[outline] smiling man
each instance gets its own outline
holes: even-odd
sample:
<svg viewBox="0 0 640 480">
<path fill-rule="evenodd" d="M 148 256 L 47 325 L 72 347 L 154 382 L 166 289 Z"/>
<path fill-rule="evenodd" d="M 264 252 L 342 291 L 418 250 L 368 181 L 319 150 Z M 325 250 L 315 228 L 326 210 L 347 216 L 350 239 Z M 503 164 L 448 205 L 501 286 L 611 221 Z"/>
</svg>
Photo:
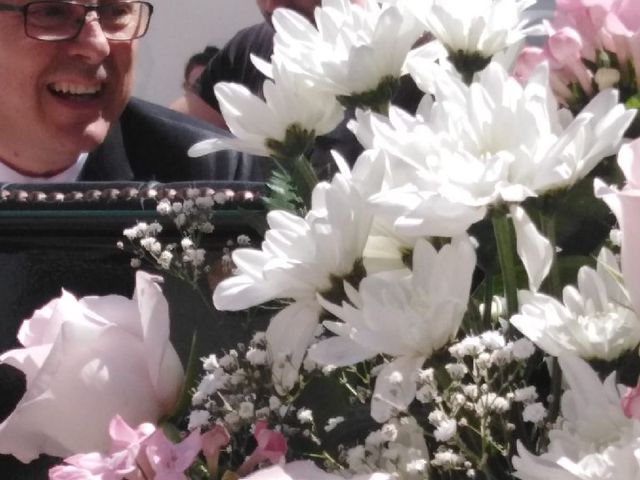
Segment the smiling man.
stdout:
<svg viewBox="0 0 640 480">
<path fill-rule="evenodd" d="M 249 159 L 228 152 L 201 162 L 187 158 L 186 149 L 198 140 L 213 136 L 210 128 L 161 107 L 130 98 L 138 39 L 147 32 L 154 6 L 147 1 L 35 1 L 5 0 L 0 7 L 0 181 L 148 180 L 175 181 L 197 178 L 250 179 Z"/>
</svg>

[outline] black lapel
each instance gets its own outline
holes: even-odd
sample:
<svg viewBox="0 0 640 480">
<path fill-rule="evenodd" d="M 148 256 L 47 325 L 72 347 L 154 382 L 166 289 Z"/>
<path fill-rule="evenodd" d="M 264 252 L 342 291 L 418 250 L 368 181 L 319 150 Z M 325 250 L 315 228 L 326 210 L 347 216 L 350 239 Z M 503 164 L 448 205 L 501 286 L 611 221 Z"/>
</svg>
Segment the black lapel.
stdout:
<svg viewBox="0 0 640 480">
<path fill-rule="evenodd" d="M 115 180 L 126 181 L 134 179 L 134 174 L 131 168 L 124 144 L 120 122 L 117 122 L 110 130 L 104 142 L 94 151 L 90 153 L 82 170 L 78 180 L 85 181 L 110 181 Z"/>
</svg>

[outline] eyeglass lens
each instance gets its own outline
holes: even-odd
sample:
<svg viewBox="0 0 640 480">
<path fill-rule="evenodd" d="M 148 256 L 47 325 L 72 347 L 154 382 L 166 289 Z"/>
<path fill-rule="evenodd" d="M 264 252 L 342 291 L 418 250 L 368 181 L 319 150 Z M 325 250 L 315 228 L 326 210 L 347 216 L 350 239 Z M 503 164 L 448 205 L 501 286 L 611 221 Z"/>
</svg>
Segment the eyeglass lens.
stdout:
<svg viewBox="0 0 640 480">
<path fill-rule="evenodd" d="M 144 2 L 116 2 L 100 4 L 94 7 L 73 3 L 57 1 L 42 1 L 29 4 L 26 11 L 26 21 L 27 35 L 42 40 L 59 40 L 72 38 L 76 36 L 84 24 L 87 10 L 95 9 L 99 18 L 99 22 L 106 38 L 113 40 L 128 40 L 142 36 L 146 31 L 150 15 L 150 7 Z"/>
</svg>

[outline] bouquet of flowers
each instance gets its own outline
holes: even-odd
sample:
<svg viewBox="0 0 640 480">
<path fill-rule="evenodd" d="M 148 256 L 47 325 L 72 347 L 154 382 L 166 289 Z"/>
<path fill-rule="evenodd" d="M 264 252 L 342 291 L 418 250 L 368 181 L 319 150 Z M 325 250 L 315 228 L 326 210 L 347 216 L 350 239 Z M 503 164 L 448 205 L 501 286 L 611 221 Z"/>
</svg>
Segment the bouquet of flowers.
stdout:
<svg viewBox="0 0 640 480">
<path fill-rule="evenodd" d="M 640 479 L 640 270 L 635 249 L 640 238 L 640 143 L 635 115 L 640 98 L 640 12 L 634 0 L 558 0 L 553 17 L 537 24 L 533 0 L 325 0 L 315 13 L 315 24 L 286 8 L 274 12 L 275 48 L 270 63 L 254 61 L 267 76 L 262 99 L 236 84 L 220 84 L 214 87 L 233 138 L 207 141 L 192 147 L 193 156 L 224 147 L 271 156 L 276 166 L 269 188 L 267 226 L 260 249 L 241 236 L 222 253 L 222 270 L 229 274 L 208 296 L 217 310 L 249 311 L 268 320 L 268 326 L 232 348 L 189 357 L 184 372 L 168 339 L 168 309 L 156 277 L 138 271 L 135 298 L 109 297 L 76 299 L 67 293 L 26 320 L 19 334 L 23 347 L 0 358 L 26 372 L 28 391 L 14 412 L 0 427 L 0 450 L 27 462 L 45 452 L 65 459 L 50 471 L 50 479 L 328 479 L 354 478 L 530 480 Z M 217 196 L 196 196 L 184 202 L 161 201 L 157 212 L 173 219 L 184 234 L 180 243 L 163 244 L 160 223 L 140 224 L 124 232 L 129 247 L 163 273 L 176 275 L 199 290 L 212 267 L 202 240 L 214 230 Z M 365 151 L 355 160 L 333 153 L 337 174 L 320 182 L 307 157 L 316 137 L 332 131 L 344 119 Z M 410 112 L 393 104 L 408 77 L 422 93 Z M 543 47 L 522 47 L 531 35 L 546 35 Z"/>
</svg>

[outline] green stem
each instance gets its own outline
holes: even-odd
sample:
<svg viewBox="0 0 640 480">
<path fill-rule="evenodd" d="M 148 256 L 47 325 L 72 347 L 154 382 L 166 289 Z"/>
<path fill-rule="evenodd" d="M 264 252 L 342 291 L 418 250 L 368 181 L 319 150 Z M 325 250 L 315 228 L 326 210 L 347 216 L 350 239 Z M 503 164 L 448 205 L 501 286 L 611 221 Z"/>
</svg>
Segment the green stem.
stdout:
<svg viewBox="0 0 640 480">
<path fill-rule="evenodd" d="M 553 254 L 551 269 L 547 280 L 548 292 L 549 293 L 557 298 L 561 298 L 562 286 L 559 267 L 556 256 L 556 221 L 555 214 L 548 215 L 541 211 L 539 212 L 539 224 L 541 233 L 549 240 L 552 246 L 552 256 Z"/>
<path fill-rule="evenodd" d="M 199 355 L 200 343 L 197 329 L 194 331 L 183 384 L 178 401 L 174 409 L 169 416 L 168 421 L 176 424 L 187 412 L 191 404 L 191 391 L 195 386 L 199 369 Z"/>
<path fill-rule="evenodd" d="M 312 192 L 318 181 L 318 179 L 309 160 L 303 154 L 289 163 L 291 165 L 290 174 L 308 211 L 311 209 L 311 202 Z"/>
<path fill-rule="evenodd" d="M 499 260 L 503 281 L 504 293 L 507 305 L 507 319 L 518 312 L 517 284 L 516 266 L 517 256 L 516 251 L 515 238 L 511 223 L 504 212 L 493 215 L 492 220 Z"/>
<path fill-rule="evenodd" d="M 557 357 L 554 357 L 551 368 L 551 391 L 552 401 L 549 407 L 548 413 L 547 422 L 552 423 L 556 420 L 559 414 L 560 410 L 562 387 L 562 372 Z"/>
</svg>

